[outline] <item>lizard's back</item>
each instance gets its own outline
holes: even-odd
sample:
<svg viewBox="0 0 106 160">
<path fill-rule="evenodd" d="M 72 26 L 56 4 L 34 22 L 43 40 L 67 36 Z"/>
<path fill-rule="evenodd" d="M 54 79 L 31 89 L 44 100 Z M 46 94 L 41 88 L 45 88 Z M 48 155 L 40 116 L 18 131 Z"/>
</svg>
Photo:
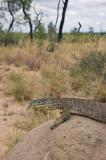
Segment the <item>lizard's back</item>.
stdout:
<svg viewBox="0 0 106 160">
<path fill-rule="evenodd" d="M 88 117 L 101 122 L 104 123 L 106 123 L 106 103 L 101 103 L 90 100 L 84 99 L 71 99 L 71 102 L 70 100 L 66 101 L 67 106 L 70 106 L 70 113 L 73 114 L 77 114 L 79 115 Z"/>
</svg>

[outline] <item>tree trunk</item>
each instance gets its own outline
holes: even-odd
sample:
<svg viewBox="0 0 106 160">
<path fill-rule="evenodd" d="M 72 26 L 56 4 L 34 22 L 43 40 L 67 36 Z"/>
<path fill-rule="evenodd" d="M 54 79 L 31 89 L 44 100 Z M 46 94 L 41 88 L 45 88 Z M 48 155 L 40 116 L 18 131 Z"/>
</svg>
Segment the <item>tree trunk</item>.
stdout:
<svg viewBox="0 0 106 160">
<path fill-rule="evenodd" d="M 30 16 L 27 14 L 24 3 L 23 6 L 23 12 L 25 17 L 28 21 L 30 29 L 30 34 L 29 32 L 30 36 L 30 39 L 33 40 L 33 27 Z"/>
<path fill-rule="evenodd" d="M 8 6 L 8 10 L 12 18 L 12 19 L 9 25 L 5 39 L 4 44 L 5 47 L 10 43 L 8 39 L 9 33 L 11 29 L 13 26 L 15 19 L 14 20 L 14 15 L 11 9 L 9 1 L 7 4 Z"/>
<path fill-rule="evenodd" d="M 68 2 L 70 0 L 65 0 L 65 2 L 63 1 L 64 6 L 63 7 L 62 17 L 61 20 L 59 28 L 58 38 L 58 42 L 60 42 L 62 38 L 63 33 L 62 35 L 62 33 L 65 19 L 65 16 L 67 8 Z"/>
<path fill-rule="evenodd" d="M 79 27 L 77 32 L 79 33 L 82 26 L 80 22 L 78 22 Z"/>
<path fill-rule="evenodd" d="M 10 32 L 11 29 L 15 20 L 14 17 L 13 12 L 12 14 L 11 8 L 9 2 L 8 3 L 8 9 L 10 14 L 12 18 L 12 20 L 10 24 L 7 32 Z"/>
</svg>

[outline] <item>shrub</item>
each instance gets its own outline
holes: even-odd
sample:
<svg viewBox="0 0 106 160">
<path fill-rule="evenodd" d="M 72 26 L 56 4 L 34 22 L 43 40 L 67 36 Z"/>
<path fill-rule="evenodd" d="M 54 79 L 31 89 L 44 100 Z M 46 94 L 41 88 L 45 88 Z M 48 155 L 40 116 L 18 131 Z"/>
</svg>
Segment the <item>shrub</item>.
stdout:
<svg viewBox="0 0 106 160">
<path fill-rule="evenodd" d="M 96 78 L 94 77 L 98 75 L 99 77 L 102 73 L 105 67 L 106 63 L 106 54 L 103 54 L 99 52 L 95 53 L 96 52 L 91 52 L 91 53 L 85 56 L 80 60 L 79 61 L 76 65 L 74 69 L 73 70 L 71 75 L 73 75 L 74 76 L 79 74 L 80 75 L 84 78 L 86 79 L 93 80 Z"/>
<path fill-rule="evenodd" d="M 79 64 L 79 68 L 81 68 L 81 70 L 86 71 L 86 70 L 91 71 L 93 71 L 95 73 L 100 74 L 103 70 L 106 63 L 106 54 L 102 54 L 98 52 L 99 53 L 91 52 L 92 53 L 83 58 Z"/>
<path fill-rule="evenodd" d="M 81 33 L 75 32 L 77 33 L 70 33 L 70 35 L 67 35 L 66 33 L 66 39 L 67 37 L 69 41 L 73 43 L 82 43 L 93 42 L 97 42 L 98 38 L 101 38 L 101 35 L 97 34 L 96 36 L 96 34 L 84 33 L 85 34 Z"/>
</svg>

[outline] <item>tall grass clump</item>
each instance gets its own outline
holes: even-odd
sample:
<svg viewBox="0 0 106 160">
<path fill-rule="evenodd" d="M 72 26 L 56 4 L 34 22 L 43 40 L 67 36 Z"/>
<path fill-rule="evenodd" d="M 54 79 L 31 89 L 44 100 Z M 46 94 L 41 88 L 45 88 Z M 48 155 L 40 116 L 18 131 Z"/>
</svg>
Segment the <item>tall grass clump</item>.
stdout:
<svg viewBox="0 0 106 160">
<path fill-rule="evenodd" d="M 9 73 L 9 74 L 7 78 L 8 78 L 8 89 L 7 93 L 12 96 L 14 96 L 15 100 L 19 101 L 28 100 L 32 99 L 34 91 L 33 93 L 33 89 L 34 90 L 33 86 L 33 82 L 31 81 L 30 80 L 24 73 L 18 72 L 13 72 Z"/>
<path fill-rule="evenodd" d="M 45 86 L 45 92 L 46 96 L 59 96 L 66 95 L 68 93 L 69 89 L 69 75 L 67 71 L 59 69 L 47 68 L 49 69 L 46 69 L 41 72 L 42 78 L 42 82 Z"/>
</svg>

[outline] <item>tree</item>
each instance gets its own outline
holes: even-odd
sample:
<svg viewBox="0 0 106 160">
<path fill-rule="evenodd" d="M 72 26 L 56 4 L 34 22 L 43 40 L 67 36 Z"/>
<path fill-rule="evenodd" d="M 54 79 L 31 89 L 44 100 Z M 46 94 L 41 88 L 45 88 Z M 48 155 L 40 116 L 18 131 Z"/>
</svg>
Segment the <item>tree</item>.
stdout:
<svg viewBox="0 0 106 160">
<path fill-rule="evenodd" d="M 89 33 L 92 33 L 90 34 L 94 33 L 94 29 L 91 25 L 91 27 L 89 27 Z"/>
<path fill-rule="evenodd" d="M 24 19 L 25 19 L 27 23 L 28 21 L 30 32 L 29 33 L 31 41 L 32 39 L 33 41 L 34 34 L 33 36 L 34 32 L 36 32 L 37 29 L 41 24 L 42 19 L 44 15 L 43 16 L 43 12 L 37 11 L 36 11 L 34 2 L 33 4 L 33 8 L 31 5 L 33 0 L 20 0 L 22 6 L 22 10 L 24 15 Z M 29 13 L 32 8 L 33 12 L 35 15 L 34 17 Z"/>
<path fill-rule="evenodd" d="M 24 15 L 25 20 L 27 20 L 29 25 L 30 31 L 29 35 L 30 33 L 30 38 L 32 41 L 33 37 L 33 26 L 31 18 L 29 13 L 27 12 L 30 10 L 31 6 L 32 0 L 20 0 L 22 6 L 22 10 Z"/>
<path fill-rule="evenodd" d="M 54 52 L 56 39 L 56 30 L 55 26 L 51 21 L 48 26 L 48 38 L 49 42 L 48 49 L 49 52 Z"/>
<path fill-rule="evenodd" d="M 82 26 L 80 22 L 78 22 L 79 27 L 77 32 L 79 33 Z"/>
<path fill-rule="evenodd" d="M 32 3 L 33 0 L 0 0 L 0 19 L 4 27 L 5 22 L 9 25 L 7 29 L 6 40 L 10 34 L 10 32 L 15 22 L 15 26 L 17 24 L 18 26 L 23 25 L 25 26 L 27 23 L 29 27 L 30 32 L 29 30 L 30 39 L 32 40 L 34 36 L 33 36 L 37 29 L 42 23 L 41 24 L 42 19 L 44 16 L 43 12 L 39 11 L 36 11 L 34 7 L 35 7 L 35 3 Z M 10 18 L 8 18 L 8 14 L 10 14 Z"/>
<path fill-rule="evenodd" d="M 62 38 L 63 34 L 64 33 L 62 33 L 65 19 L 65 16 L 67 8 L 68 2 L 70 0 L 62 0 L 63 4 L 63 7 L 62 16 L 59 28 L 58 37 L 58 42 L 60 42 Z"/>
<path fill-rule="evenodd" d="M 12 28 L 15 21 L 15 14 L 19 11 L 21 7 L 20 4 L 20 0 L 1 0 L 0 3 L 0 16 L 2 24 L 3 27 L 6 21 L 8 24 L 8 28 L 6 34 L 4 38 L 4 43 L 5 47 L 9 42 L 10 44 L 12 40 L 13 42 L 12 36 L 10 36 L 10 32 Z M 10 19 L 8 18 L 7 17 L 9 13 L 11 17 Z"/>
<path fill-rule="evenodd" d="M 77 29 L 78 31 L 77 27 L 74 27 L 71 32 L 73 33 L 77 33 Z"/>
<path fill-rule="evenodd" d="M 5 18 L 5 12 L 4 11 L 5 9 L 3 0 L 1 0 L 0 3 L 0 27 L 1 25 L 3 30 L 3 21 Z"/>
<path fill-rule="evenodd" d="M 35 16 L 33 21 L 34 27 L 34 31 L 35 33 L 40 26 L 40 28 L 43 27 L 42 22 L 41 22 L 43 17 L 45 16 L 42 11 L 41 13 L 39 10 L 39 12 L 35 10 L 34 12 Z"/>
<path fill-rule="evenodd" d="M 20 4 L 20 0 L 5 0 L 6 4 L 7 2 L 7 7 L 12 19 L 9 26 L 8 31 L 9 33 L 10 31 L 13 26 L 15 19 L 15 13 L 20 10 L 21 6 Z"/>
</svg>

